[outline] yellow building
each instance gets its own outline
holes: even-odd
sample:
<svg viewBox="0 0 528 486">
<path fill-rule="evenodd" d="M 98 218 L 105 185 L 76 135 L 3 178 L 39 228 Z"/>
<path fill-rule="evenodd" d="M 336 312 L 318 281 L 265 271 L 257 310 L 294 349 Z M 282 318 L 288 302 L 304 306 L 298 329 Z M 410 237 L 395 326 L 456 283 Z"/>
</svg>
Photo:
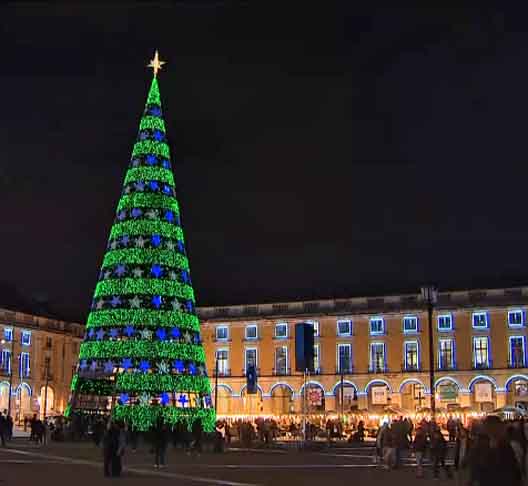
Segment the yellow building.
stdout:
<svg viewBox="0 0 528 486">
<path fill-rule="evenodd" d="M 302 408 L 304 374 L 295 371 L 295 323 L 313 322 L 315 330 L 315 373 L 308 377 L 306 398 L 309 412 L 323 411 L 330 412 L 357 410 L 381 411 L 387 405 L 412 412 L 430 405 L 428 325 L 428 315 L 420 296 L 416 294 L 241 306 L 199 308 L 208 369 L 214 389 L 216 356 L 218 360 L 218 415 L 299 413 Z M 488 411 L 508 404 L 528 407 L 528 376 L 526 346 L 528 287 L 500 289 L 441 292 L 433 312 L 436 409 Z M 246 395 L 245 368 L 253 362 L 258 370 L 258 394 Z"/>
<path fill-rule="evenodd" d="M 77 363 L 80 343 L 84 334 L 84 327 L 79 324 L 7 310 L 0 309 L 0 411 L 9 409 L 9 391 L 11 383 L 11 414 L 17 423 L 37 412 L 42 417 L 46 405 L 47 416 L 62 414 L 68 402 L 70 385 L 73 371 Z"/>
</svg>

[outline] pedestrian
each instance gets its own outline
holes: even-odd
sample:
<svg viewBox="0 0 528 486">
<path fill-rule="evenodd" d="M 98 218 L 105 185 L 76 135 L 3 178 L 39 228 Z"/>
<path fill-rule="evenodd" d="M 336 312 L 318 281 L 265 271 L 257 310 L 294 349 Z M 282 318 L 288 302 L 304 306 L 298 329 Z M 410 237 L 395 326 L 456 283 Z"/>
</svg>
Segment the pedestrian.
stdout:
<svg viewBox="0 0 528 486">
<path fill-rule="evenodd" d="M 6 447 L 6 439 L 8 432 L 7 430 L 8 426 L 7 421 L 3 414 L 0 414 L 0 438 L 2 447 Z"/>
<path fill-rule="evenodd" d="M 110 420 L 103 438 L 103 453 L 104 475 L 105 477 L 109 477 L 113 476 L 113 469 L 114 457 L 117 453 L 118 445 L 118 433 L 116 430 L 115 424 Z"/>
<path fill-rule="evenodd" d="M 415 454 L 417 471 L 416 478 L 423 478 L 423 460 L 426 452 L 427 444 L 427 435 L 425 430 L 423 427 L 419 426 L 416 432 L 413 444 Z"/>
<path fill-rule="evenodd" d="M 193 451 L 199 456 L 202 451 L 202 441 L 203 429 L 202 424 L 200 419 L 196 419 L 192 424 L 192 435 L 194 442 L 193 447 Z"/>
<path fill-rule="evenodd" d="M 388 426 L 386 430 L 383 435 L 383 455 L 384 469 L 388 470 L 394 468 L 395 464 L 396 446 L 396 440 L 395 433 L 392 426 Z"/>
<path fill-rule="evenodd" d="M 468 461 L 471 444 L 468 430 L 459 422 L 457 429 L 457 432 L 455 441 L 454 464 L 456 473 L 457 485 L 462 486 L 466 486 L 469 481 L 469 472 Z"/>
<path fill-rule="evenodd" d="M 13 425 L 14 427 L 13 419 L 11 416 L 6 414 L 7 430 L 7 438 L 10 442 L 12 440 L 13 436 Z"/>
<path fill-rule="evenodd" d="M 433 430 L 431 438 L 431 453 L 433 465 L 433 477 L 438 480 L 439 476 L 439 467 L 441 467 L 445 472 L 448 479 L 452 477 L 451 471 L 446 464 L 447 443 L 439 427 L 437 425 Z"/>
<path fill-rule="evenodd" d="M 157 423 L 153 432 L 155 461 L 154 468 L 162 468 L 166 466 L 166 456 L 168 441 L 169 430 L 162 417 L 160 417 Z"/>
</svg>

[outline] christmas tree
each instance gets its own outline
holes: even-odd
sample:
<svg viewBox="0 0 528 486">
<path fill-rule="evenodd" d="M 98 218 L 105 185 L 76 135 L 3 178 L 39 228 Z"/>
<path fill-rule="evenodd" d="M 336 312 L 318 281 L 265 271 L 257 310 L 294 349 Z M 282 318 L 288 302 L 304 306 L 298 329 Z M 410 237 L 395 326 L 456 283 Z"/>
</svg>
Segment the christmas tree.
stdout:
<svg viewBox="0 0 528 486">
<path fill-rule="evenodd" d="M 114 418 L 124 420 L 138 430 L 147 430 L 157 423 L 160 417 L 168 424 L 184 423 L 190 428 L 195 420 L 201 420 L 204 430 L 214 429 L 215 415 L 211 405 L 209 379 L 206 372 L 205 361 L 189 268 L 166 135 L 156 74 L 163 64 L 157 53 L 149 65 L 154 73 L 122 191 L 87 321 L 85 338 L 80 348 L 79 365 L 72 382 L 72 395 L 67 414 L 97 412 L 110 413 Z"/>
</svg>

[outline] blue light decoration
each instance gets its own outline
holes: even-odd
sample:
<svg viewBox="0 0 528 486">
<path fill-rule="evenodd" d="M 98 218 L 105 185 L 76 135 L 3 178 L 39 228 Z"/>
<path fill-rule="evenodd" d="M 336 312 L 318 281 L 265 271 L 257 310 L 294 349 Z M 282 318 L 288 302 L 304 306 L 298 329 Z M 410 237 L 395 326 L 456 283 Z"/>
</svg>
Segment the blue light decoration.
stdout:
<svg viewBox="0 0 528 486">
<path fill-rule="evenodd" d="M 148 372 L 150 368 L 150 364 L 148 360 L 141 360 L 139 364 L 139 370 L 140 368 L 141 372 L 146 373 Z"/>
<path fill-rule="evenodd" d="M 132 368 L 132 362 L 131 358 L 123 358 L 121 365 L 121 367 L 125 370 Z"/>
<path fill-rule="evenodd" d="M 145 187 L 145 185 L 143 181 L 138 181 L 134 183 L 136 191 L 141 192 L 143 192 Z"/>
<path fill-rule="evenodd" d="M 142 140 L 143 140 L 147 139 L 148 135 L 148 132 L 144 131 L 140 131 L 139 135 L 139 139 Z"/>
<path fill-rule="evenodd" d="M 173 367 L 176 369 L 178 373 L 183 373 L 183 372 L 185 368 L 184 364 L 182 360 L 178 360 L 174 361 Z"/>
<path fill-rule="evenodd" d="M 123 405 L 125 405 L 129 400 L 129 395 L 125 393 L 122 393 L 119 398 L 120 403 Z"/>
<path fill-rule="evenodd" d="M 185 250 L 183 242 L 180 240 L 178 240 L 178 251 L 183 254 L 185 254 Z"/>
<path fill-rule="evenodd" d="M 93 338 L 95 335 L 95 330 L 93 328 L 90 328 L 89 332 L 88 330 L 88 336 L 89 338 Z"/>
<path fill-rule="evenodd" d="M 126 247 L 128 244 L 130 240 L 128 235 L 123 235 L 121 239 L 121 244 Z"/>
<path fill-rule="evenodd" d="M 133 336 L 135 332 L 135 328 L 131 325 L 129 325 L 124 328 L 124 332 L 129 338 Z"/>
<path fill-rule="evenodd" d="M 171 187 L 168 185 L 164 185 L 163 190 L 164 193 L 168 195 L 172 194 L 171 193 Z"/>
<path fill-rule="evenodd" d="M 164 137 L 162 132 L 158 130 L 155 130 L 154 133 L 154 139 L 159 142 L 161 142 L 162 141 Z"/>
<path fill-rule="evenodd" d="M 195 364 L 191 363 L 188 366 L 188 370 L 191 375 L 195 375 L 196 373 L 196 368 Z"/>
<path fill-rule="evenodd" d="M 172 223 L 174 220 L 174 213 L 172 211 L 168 210 L 167 209 L 164 216 L 166 220 L 170 223 Z"/>
<path fill-rule="evenodd" d="M 117 276 L 122 277 L 126 274 L 126 266 L 123 264 L 119 264 L 116 268 L 115 273 Z"/>
<path fill-rule="evenodd" d="M 112 307 L 116 307 L 120 305 L 121 305 L 121 300 L 119 296 L 115 295 L 114 295 L 111 300 L 110 302 L 112 306 Z"/>
<path fill-rule="evenodd" d="M 190 313 L 192 313 L 193 309 L 193 304 L 191 300 L 187 300 L 185 303 L 186 310 Z"/>
<path fill-rule="evenodd" d="M 104 373 L 107 374 L 112 374 L 113 372 L 114 367 L 114 363 L 110 360 L 107 360 L 104 364 Z"/>
<path fill-rule="evenodd" d="M 156 330 L 156 335 L 160 341 L 164 341 L 167 337 L 167 335 L 165 329 L 161 328 L 160 328 Z"/>
<path fill-rule="evenodd" d="M 127 214 L 125 210 L 121 210 L 118 214 L 118 219 L 120 220 L 124 220 L 126 218 L 126 214 Z"/>
<path fill-rule="evenodd" d="M 165 406 L 169 404 L 170 402 L 170 398 L 168 393 L 164 392 L 161 395 L 161 404 Z"/>
<path fill-rule="evenodd" d="M 150 114 L 157 117 L 161 116 L 161 109 L 157 106 L 153 106 L 148 110 L 149 114 Z"/>
<path fill-rule="evenodd" d="M 175 327 L 174 326 L 171 330 L 171 334 L 172 338 L 177 339 L 181 336 L 181 334 L 179 328 Z"/>
<path fill-rule="evenodd" d="M 155 278 L 159 278 L 162 276 L 163 272 L 163 268 L 158 264 L 154 264 L 151 268 L 151 273 Z"/>
<path fill-rule="evenodd" d="M 91 371 L 96 371 L 98 365 L 96 360 L 92 361 L 90 367 Z"/>
<path fill-rule="evenodd" d="M 208 408 L 212 407 L 212 401 L 210 396 L 208 395 L 204 397 L 204 403 L 207 409 Z"/>
<path fill-rule="evenodd" d="M 117 328 L 111 328 L 109 333 L 111 338 L 116 339 L 118 337 L 119 333 L 119 332 Z"/>
<path fill-rule="evenodd" d="M 82 371 L 86 370 L 87 366 L 88 366 L 87 362 L 88 361 L 84 359 L 80 361 L 79 367 Z"/>
<path fill-rule="evenodd" d="M 195 334 L 193 338 L 193 343 L 197 345 L 201 343 L 200 335 L 199 334 Z"/>
<path fill-rule="evenodd" d="M 152 304 L 155 308 L 159 309 L 161 307 L 162 301 L 162 297 L 159 295 L 154 295 L 152 298 Z"/>
<path fill-rule="evenodd" d="M 180 395 L 178 399 L 178 402 L 183 406 L 181 407 L 185 408 L 185 406 L 189 401 L 185 395 L 181 394 Z"/>
<path fill-rule="evenodd" d="M 156 234 L 154 234 L 153 236 L 152 234 L 151 240 L 152 246 L 157 247 L 159 247 L 161 244 L 162 240 L 160 235 Z"/>
<path fill-rule="evenodd" d="M 132 166 L 134 167 L 138 167 L 140 164 L 140 160 L 137 158 L 133 158 L 131 162 Z"/>
<path fill-rule="evenodd" d="M 188 272 L 186 270 L 182 270 L 181 272 L 181 276 L 183 283 L 189 283 L 189 279 Z"/>
<path fill-rule="evenodd" d="M 151 190 L 154 191 L 158 191 L 159 189 L 159 185 L 157 181 L 150 181 L 149 184 Z"/>
<path fill-rule="evenodd" d="M 135 218 L 139 218 L 143 213 L 141 209 L 139 208 L 133 208 L 131 212 L 132 217 Z"/>
<path fill-rule="evenodd" d="M 103 329 L 99 329 L 96 334 L 96 339 L 99 340 L 103 340 L 105 335 L 105 333 Z"/>
<path fill-rule="evenodd" d="M 170 169 L 170 161 L 166 159 L 165 158 L 162 162 L 162 167 L 166 169 Z"/>
<path fill-rule="evenodd" d="M 157 159 L 155 155 L 151 154 L 148 154 L 146 158 L 146 161 L 148 165 L 154 165 L 157 163 Z"/>
</svg>

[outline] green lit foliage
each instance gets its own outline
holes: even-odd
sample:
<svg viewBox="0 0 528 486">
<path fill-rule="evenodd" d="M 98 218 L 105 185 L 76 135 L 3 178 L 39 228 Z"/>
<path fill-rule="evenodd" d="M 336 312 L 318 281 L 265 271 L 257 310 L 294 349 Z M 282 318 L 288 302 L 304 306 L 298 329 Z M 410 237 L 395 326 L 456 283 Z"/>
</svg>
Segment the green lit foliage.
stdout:
<svg viewBox="0 0 528 486">
<path fill-rule="evenodd" d="M 110 309 L 106 310 L 92 311 L 88 318 L 87 327 L 109 327 L 124 326 L 129 324 L 147 327 L 167 327 L 176 326 L 182 329 L 187 329 L 197 331 L 200 329 L 198 317 L 194 315 L 175 311 L 163 311 L 147 309 Z"/>
<path fill-rule="evenodd" d="M 148 93 L 147 100 L 146 104 L 149 105 L 161 105 L 161 100 L 158 83 L 156 77 L 153 77 L 150 88 Z"/>
<path fill-rule="evenodd" d="M 103 359 L 110 358 L 135 358 L 158 359 L 176 359 L 193 361 L 197 363 L 205 363 L 205 354 L 202 345 L 186 344 L 181 344 L 175 345 L 170 342 L 148 341 L 126 341 L 116 341 L 82 342 L 80 349 L 80 359 L 95 358 Z"/>
<path fill-rule="evenodd" d="M 179 213 L 179 209 L 177 201 L 171 197 L 159 194 L 154 194 L 136 193 L 134 194 L 121 196 L 118 206 L 117 211 L 130 208 L 139 207 L 170 209 L 176 213 Z"/>
<path fill-rule="evenodd" d="M 149 180 L 154 180 L 166 183 L 174 187 L 174 179 L 173 175 L 171 171 L 167 169 L 159 167 L 139 167 L 129 169 L 126 175 L 124 183 L 127 184 L 131 182 Z"/>
<path fill-rule="evenodd" d="M 194 295 L 192 287 L 188 285 L 172 281 L 149 279 L 142 279 L 125 278 L 117 280 L 107 280 L 99 282 L 96 287 L 94 297 L 117 295 L 140 294 L 145 295 L 155 295 L 162 294 L 163 296 L 176 297 L 188 300 L 194 301 Z"/>
<path fill-rule="evenodd" d="M 179 227 L 163 221 L 154 221 L 140 220 L 134 221 L 130 220 L 123 222 L 114 224 L 111 230 L 110 239 L 116 238 L 125 235 L 133 236 L 137 235 L 156 234 L 164 237 L 177 239 L 183 241 L 184 241 L 183 230 Z"/>
<path fill-rule="evenodd" d="M 165 125 L 163 119 L 157 117 L 149 116 L 145 116 L 141 119 L 140 126 L 140 130 L 149 129 L 153 130 L 156 129 L 161 130 L 159 131 L 165 132 Z"/>
<path fill-rule="evenodd" d="M 119 264 L 158 264 L 176 267 L 181 270 L 185 270 L 189 271 L 189 266 L 187 257 L 174 251 L 155 248 L 149 249 L 130 248 L 124 249 L 114 250 L 107 252 L 104 258 L 102 268 L 110 267 Z"/>
<path fill-rule="evenodd" d="M 148 154 L 152 154 L 168 158 L 170 157 L 168 145 L 164 142 L 159 142 L 151 140 L 144 140 L 136 142 L 134 146 L 132 156 L 135 156 Z"/>
</svg>

